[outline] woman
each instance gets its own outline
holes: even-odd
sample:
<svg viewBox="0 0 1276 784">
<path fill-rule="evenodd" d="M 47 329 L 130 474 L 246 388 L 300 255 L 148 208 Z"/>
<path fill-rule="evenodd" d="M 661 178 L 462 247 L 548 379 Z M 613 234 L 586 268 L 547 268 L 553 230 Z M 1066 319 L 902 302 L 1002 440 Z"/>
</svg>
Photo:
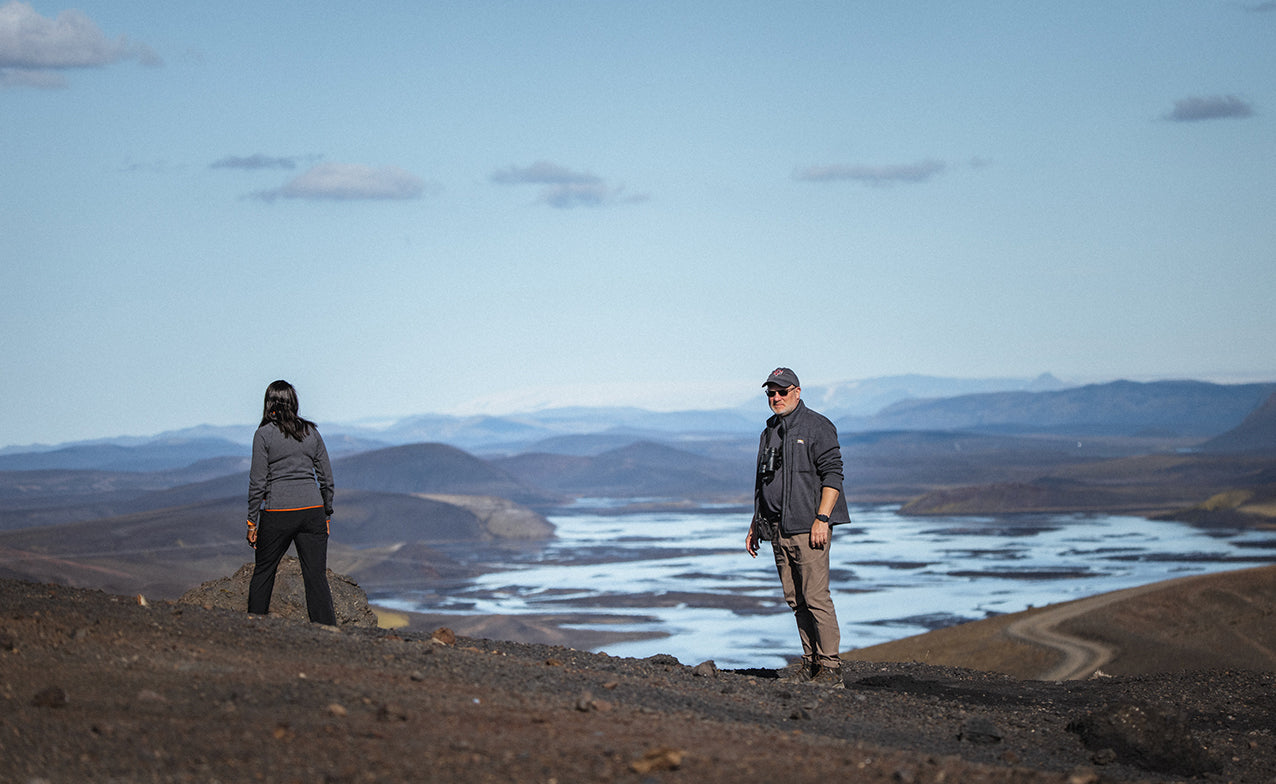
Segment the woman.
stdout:
<svg viewBox="0 0 1276 784">
<path fill-rule="evenodd" d="M 290 545 L 294 543 L 302 572 L 309 618 L 312 622 L 337 625 L 326 570 L 326 554 L 334 488 L 329 458 L 323 441 L 314 423 L 299 417 L 296 390 L 287 382 L 279 379 L 267 386 L 262 421 L 254 436 L 249 481 L 247 538 L 256 550 L 255 567 L 248 593 L 248 613 L 268 614 L 278 565 Z"/>
</svg>

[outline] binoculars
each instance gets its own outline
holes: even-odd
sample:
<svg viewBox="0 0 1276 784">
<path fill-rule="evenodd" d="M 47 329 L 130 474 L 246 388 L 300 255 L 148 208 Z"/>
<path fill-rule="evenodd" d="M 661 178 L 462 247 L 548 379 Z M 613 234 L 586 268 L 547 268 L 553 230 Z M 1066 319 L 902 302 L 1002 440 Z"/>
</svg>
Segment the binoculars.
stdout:
<svg viewBox="0 0 1276 784">
<path fill-rule="evenodd" d="M 782 467 L 782 457 L 781 450 L 777 448 L 768 448 L 764 452 L 759 464 L 758 469 L 759 473 L 765 478 L 769 478 L 774 475 L 776 471 Z"/>
</svg>

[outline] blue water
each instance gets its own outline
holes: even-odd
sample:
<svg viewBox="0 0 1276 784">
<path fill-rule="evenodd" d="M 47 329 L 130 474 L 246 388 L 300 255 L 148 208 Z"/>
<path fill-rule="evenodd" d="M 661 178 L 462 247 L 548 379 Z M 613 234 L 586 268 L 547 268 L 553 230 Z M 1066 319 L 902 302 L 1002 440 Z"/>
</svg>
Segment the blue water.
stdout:
<svg viewBox="0 0 1276 784">
<path fill-rule="evenodd" d="M 831 554 L 833 595 L 841 626 L 843 650 L 868 646 L 946 626 L 1177 577 L 1276 563 L 1276 535 L 1264 532 L 1203 530 L 1180 524 L 1117 516 L 1041 515 L 994 518 L 909 518 L 888 507 L 853 508 L 853 523 L 835 528 Z M 526 551 L 444 597 L 422 591 L 375 598 L 378 604 L 398 609 L 459 614 L 584 614 L 599 617 L 599 623 L 582 626 L 613 631 L 660 632 L 666 637 L 612 644 L 599 649 L 613 655 L 639 657 L 665 652 L 690 665 L 710 659 L 723 668 L 778 667 L 801 652 L 792 616 L 782 599 L 769 545 L 764 543 L 757 560 L 743 552 L 748 516 L 737 513 L 656 514 L 552 516 L 557 539 Z"/>
</svg>

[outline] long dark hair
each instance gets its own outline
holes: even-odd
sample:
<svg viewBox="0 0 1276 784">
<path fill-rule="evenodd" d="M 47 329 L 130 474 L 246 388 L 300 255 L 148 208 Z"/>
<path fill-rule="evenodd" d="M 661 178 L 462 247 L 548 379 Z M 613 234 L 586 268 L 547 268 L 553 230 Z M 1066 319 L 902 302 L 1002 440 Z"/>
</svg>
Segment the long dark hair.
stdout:
<svg viewBox="0 0 1276 784">
<path fill-rule="evenodd" d="M 264 402 L 263 415 L 260 425 L 264 426 L 268 423 L 273 423 L 287 436 L 301 442 L 313 429 L 317 429 L 315 423 L 298 416 L 298 398 L 295 388 L 285 380 L 276 380 L 267 387 Z"/>
</svg>

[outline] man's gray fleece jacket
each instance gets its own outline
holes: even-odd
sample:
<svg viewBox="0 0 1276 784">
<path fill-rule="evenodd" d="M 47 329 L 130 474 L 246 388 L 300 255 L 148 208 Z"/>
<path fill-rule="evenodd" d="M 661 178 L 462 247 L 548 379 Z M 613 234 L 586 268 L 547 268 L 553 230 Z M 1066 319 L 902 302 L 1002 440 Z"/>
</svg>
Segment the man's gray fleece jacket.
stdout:
<svg viewBox="0 0 1276 784">
<path fill-rule="evenodd" d="M 328 516 L 332 516 L 334 487 L 329 457 L 323 439 L 314 427 L 301 442 L 283 434 L 273 422 L 257 428 L 254 435 L 249 479 L 248 522 L 254 526 L 258 524 L 261 510 L 291 510 L 323 507 Z"/>
<path fill-rule="evenodd" d="M 795 410 L 786 416 L 774 415 L 769 418 L 760 438 L 758 464 L 768 446 L 779 446 L 782 439 L 783 506 L 779 528 L 786 537 L 809 532 L 815 519 L 823 486 L 838 490 L 838 497 L 830 517 L 831 526 L 851 521 L 843 490 L 843 465 L 836 428 L 829 419 L 807 407 L 800 399 Z M 754 522 L 760 521 L 762 478 L 758 473 L 755 483 Z"/>
</svg>

